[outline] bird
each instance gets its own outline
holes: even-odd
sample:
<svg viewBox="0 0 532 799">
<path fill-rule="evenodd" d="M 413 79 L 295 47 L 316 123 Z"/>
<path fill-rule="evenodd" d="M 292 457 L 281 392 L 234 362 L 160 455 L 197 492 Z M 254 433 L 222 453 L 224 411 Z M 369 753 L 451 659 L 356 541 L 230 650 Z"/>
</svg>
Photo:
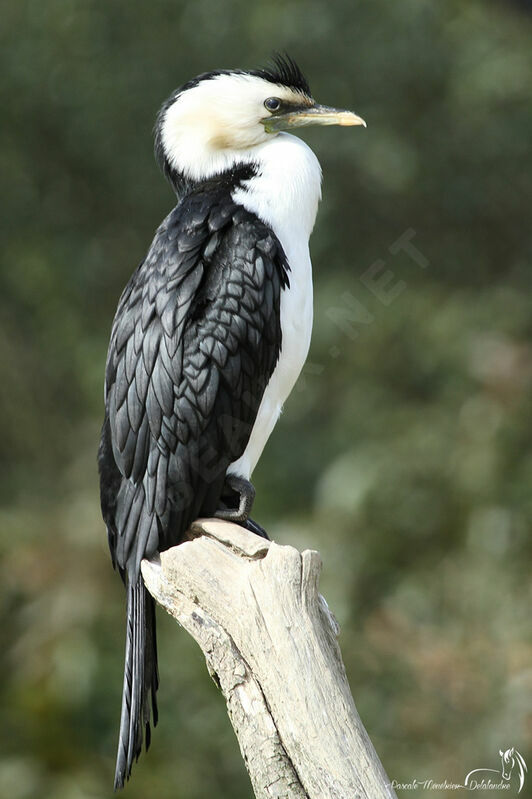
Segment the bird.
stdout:
<svg viewBox="0 0 532 799">
<path fill-rule="evenodd" d="M 120 298 L 112 326 L 105 372 L 105 412 L 98 455 L 102 515 L 106 526 L 113 567 L 118 571 L 126 587 L 126 648 L 119 737 L 114 786 L 122 789 L 145 744 L 147 750 L 158 715 L 156 696 L 158 686 L 155 605 L 143 582 L 140 562 L 182 542 L 193 519 L 212 516 L 241 524 L 260 536 L 267 533 L 249 517 L 255 494 L 250 477 L 306 360 L 312 332 L 313 294 L 309 241 L 321 196 L 321 167 L 311 148 L 289 131 L 308 125 L 366 126 L 364 120 L 353 112 L 316 104 L 302 71 L 288 54 L 276 54 L 267 66 L 254 70 L 222 69 L 201 74 L 174 91 L 157 114 L 154 132 L 156 160 L 175 193 L 178 202 L 159 226 L 144 259 L 133 273 Z"/>
</svg>

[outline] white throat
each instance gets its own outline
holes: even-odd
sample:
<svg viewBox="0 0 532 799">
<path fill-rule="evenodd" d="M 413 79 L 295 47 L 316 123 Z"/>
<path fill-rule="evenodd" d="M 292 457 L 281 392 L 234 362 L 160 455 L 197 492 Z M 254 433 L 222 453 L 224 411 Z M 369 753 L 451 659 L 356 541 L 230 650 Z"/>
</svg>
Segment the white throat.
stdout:
<svg viewBox="0 0 532 799">
<path fill-rule="evenodd" d="M 246 151 L 245 158 L 257 166 L 257 175 L 245 182 L 242 188 L 235 190 L 232 197 L 249 210 L 254 212 L 265 222 L 270 225 L 282 243 L 289 260 L 292 247 L 296 240 L 307 243 L 313 228 L 321 195 L 321 170 L 318 160 L 310 148 L 298 138 L 286 133 L 281 133 Z"/>
</svg>

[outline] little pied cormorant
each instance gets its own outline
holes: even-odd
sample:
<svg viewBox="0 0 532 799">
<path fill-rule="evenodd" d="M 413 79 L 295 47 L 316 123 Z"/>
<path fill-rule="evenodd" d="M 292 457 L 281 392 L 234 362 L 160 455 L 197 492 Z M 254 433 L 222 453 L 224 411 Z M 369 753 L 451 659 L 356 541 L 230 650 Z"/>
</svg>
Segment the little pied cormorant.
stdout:
<svg viewBox="0 0 532 799">
<path fill-rule="evenodd" d="M 122 787 L 141 751 L 144 735 L 149 746 L 151 715 L 157 723 L 156 693 L 158 685 L 154 602 L 144 585 L 140 569 L 141 560 L 180 543 L 194 518 L 215 515 L 242 523 L 261 535 L 264 531 L 248 518 L 255 493 L 249 479 L 307 356 L 312 329 L 312 279 L 308 243 L 320 200 L 321 169 L 310 147 L 285 131 L 308 125 L 364 125 L 364 121 L 353 113 L 315 104 L 305 77 L 289 57 L 276 57 L 271 68 L 251 71 L 223 70 L 202 74 L 173 93 L 160 109 L 155 126 L 155 156 L 177 194 L 178 204 L 160 225 L 148 252 L 122 293 L 112 328 L 105 378 L 105 415 L 99 452 L 102 508 L 113 562 L 127 586 L 127 622 L 125 668 L 115 787 Z"/>
</svg>

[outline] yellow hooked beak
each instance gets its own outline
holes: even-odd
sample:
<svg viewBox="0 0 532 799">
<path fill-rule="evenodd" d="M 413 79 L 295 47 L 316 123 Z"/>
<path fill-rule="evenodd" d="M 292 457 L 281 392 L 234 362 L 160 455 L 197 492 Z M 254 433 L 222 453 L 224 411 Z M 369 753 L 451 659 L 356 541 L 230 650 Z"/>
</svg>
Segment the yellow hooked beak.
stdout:
<svg viewBox="0 0 532 799">
<path fill-rule="evenodd" d="M 295 108 L 284 113 L 276 114 L 262 120 L 265 129 L 269 134 L 304 126 L 317 125 L 362 126 L 366 127 L 366 123 L 362 118 L 350 111 L 338 109 L 322 105 L 316 105 L 309 107 Z"/>
</svg>

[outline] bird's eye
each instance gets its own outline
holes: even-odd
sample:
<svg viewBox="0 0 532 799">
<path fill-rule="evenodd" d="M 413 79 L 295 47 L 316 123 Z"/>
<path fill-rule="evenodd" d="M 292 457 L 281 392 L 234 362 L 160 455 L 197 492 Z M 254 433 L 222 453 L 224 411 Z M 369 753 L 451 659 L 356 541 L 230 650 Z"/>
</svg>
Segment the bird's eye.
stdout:
<svg viewBox="0 0 532 799">
<path fill-rule="evenodd" d="M 279 110 L 280 106 L 281 106 L 281 102 L 278 98 L 274 97 L 270 97 L 264 101 L 264 105 L 266 109 L 273 112 Z"/>
</svg>

